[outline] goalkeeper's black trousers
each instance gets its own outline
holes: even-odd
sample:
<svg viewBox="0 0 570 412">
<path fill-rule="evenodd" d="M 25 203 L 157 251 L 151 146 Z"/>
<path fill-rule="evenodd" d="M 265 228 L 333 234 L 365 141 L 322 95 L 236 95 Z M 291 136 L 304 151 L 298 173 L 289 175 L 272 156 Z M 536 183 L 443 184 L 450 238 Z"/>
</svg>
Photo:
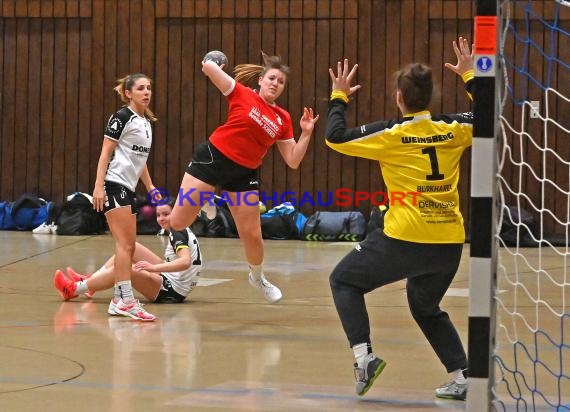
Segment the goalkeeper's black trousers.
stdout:
<svg viewBox="0 0 570 412">
<path fill-rule="evenodd" d="M 386 236 L 380 228 L 371 233 L 339 262 L 330 276 L 330 283 L 336 308 L 351 347 L 361 343 L 370 343 L 370 323 L 363 295 L 377 288 L 407 278 L 406 290 L 408 302 L 412 315 L 448 372 L 467 367 L 467 357 L 459 336 L 447 313 L 441 310 L 439 306 L 457 271 L 461 257 L 463 244 L 428 244 L 403 241 Z"/>
</svg>

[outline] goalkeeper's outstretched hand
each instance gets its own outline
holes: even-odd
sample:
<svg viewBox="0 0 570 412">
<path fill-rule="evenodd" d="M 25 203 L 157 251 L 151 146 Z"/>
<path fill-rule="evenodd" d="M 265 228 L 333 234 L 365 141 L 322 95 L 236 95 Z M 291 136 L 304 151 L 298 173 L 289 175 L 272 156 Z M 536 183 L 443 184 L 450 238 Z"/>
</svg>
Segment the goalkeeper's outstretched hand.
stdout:
<svg viewBox="0 0 570 412">
<path fill-rule="evenodd" d="M 454 66 L 450 63 L 445 63 L 444 66 L 454 72 L 460 76 L 462 76 L 468 71 L 473 69 L 474 60 L 473 53 L 468 42 L 466 38 L 462 37 L 459 37 L 458 41 L 453 41 L 453 48 L 455 53 L 457 57 L 457 62 Z"/>
<path fill-rule="evenodd" d="M 337 73 L 336 76 L 332 68 L 329 68 L 329 72 L 332 82 L 332 90 L 340 91 L 344 92 L 348 97 L 362 86 L 359 85 L 351 86 L 351 82 L 356 74 L 356 71 L 358 66 L 356 63 L 349 71 L 349 66 L 348 59 L 344 59 L 344 63 L 339 61 L 337 64 Z"/>
</svg>

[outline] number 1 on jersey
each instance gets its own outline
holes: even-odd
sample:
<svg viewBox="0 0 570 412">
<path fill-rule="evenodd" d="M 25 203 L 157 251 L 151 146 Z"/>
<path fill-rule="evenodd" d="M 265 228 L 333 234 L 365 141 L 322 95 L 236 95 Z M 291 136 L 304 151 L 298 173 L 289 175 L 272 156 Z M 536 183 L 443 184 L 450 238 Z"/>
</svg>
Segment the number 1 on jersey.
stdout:
<svg viewBox="0 0 570 412">
<path fill-rule="evenodd" d="M 432 174 L 426 176 L 426 180 L 430 181 L 437 180 L 444 180 L 444 175 L 439 173 L 439 167 L 435 147 L 430 147 L 422 149 L 422 153 L 429 156 L 432 172 Z"/>
</svg>

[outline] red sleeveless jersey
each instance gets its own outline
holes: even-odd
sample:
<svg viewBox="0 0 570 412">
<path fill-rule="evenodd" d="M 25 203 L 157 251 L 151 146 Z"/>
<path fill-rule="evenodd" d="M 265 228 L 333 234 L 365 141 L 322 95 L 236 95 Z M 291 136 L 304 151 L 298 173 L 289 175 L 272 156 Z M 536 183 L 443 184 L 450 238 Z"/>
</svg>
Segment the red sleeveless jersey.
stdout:
<svg viewBox="0 0 570 412">
<path fill-rule="evenodd" d="M 247 168 L 254 169 L 260 166 L 268 148 L 278 140 L 285 140 L 294 138 L 291 118 L 288 112 L 275 104 L 271 105 L 267 103 L 253 90 L 237 82 L 227 97 L 229 106 L 227 120 L 212 133 L 209 140 L 215 147 L 227 157 L 237 163 Z"/>
</svg>

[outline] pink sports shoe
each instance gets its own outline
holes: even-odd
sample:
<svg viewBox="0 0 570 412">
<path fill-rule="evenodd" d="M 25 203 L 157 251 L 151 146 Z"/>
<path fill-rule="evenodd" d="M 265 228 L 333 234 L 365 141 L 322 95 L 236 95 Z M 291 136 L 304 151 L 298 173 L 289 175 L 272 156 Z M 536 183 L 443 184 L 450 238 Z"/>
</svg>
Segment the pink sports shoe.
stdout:
<svg viewBox="0 0 570 412">
<path fill-rule="evenodd" d="M 153 321 L 157 318 L 152 314 L 148 313 L 142 306 L 143 306 L 138 300 L 134 300 L 129 303 L 125 303 L 122 298 L 115 304 L 114 310 L 116 314 L 130 317 L 136 320 L 147 321 Z"/>
<path fill-rule="evenodd" d="M 111 300 L 107 311 L 109 315 L 113 316 L 117 316 L 118 314 L 116 311 L 116 307 L 119 300 L 115 300 L 115 298 L 114 296 Z"/>
<path fill-rule="evenodd" d="M 54 277 L 54 285 L 64 300 L 69 300 L 78 296 L 76 293 L 76 288 L 75 283 L 71 280 L 67 278 L 61 270 L 56 270 Z"/>
<path fill-rule="evenodd" d="M 72 281 L 77 282 L 86 280 L 91 276 L 89 275 L 82 275 L 78 273 L 72 268 L 68 266 L 66 269 L 67 277 L 71 279 Z M 90 299 L 92 298 L 95 292 L 96 291 L 89 291 L 82 294 L 84 295 L 84 296 Z"/>
</svg>

